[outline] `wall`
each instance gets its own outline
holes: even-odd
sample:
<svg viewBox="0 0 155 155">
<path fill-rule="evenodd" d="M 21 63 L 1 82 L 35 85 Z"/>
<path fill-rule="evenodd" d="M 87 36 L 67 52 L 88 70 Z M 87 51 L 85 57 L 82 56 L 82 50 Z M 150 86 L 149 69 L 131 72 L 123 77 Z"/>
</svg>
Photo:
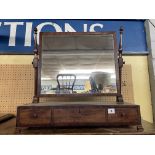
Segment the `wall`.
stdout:
<svg viewBox="0 0 155 155">
<path fill-rule="evenodd" d="M 148 67 L 147 56 L 125 56 L 123 57 L 126 62 L 126 64 L 131 64 L 132 68 L 133 87 L 134 89 L 134 97 L 135 103 L 140 105 L 141 109 L 142 118 L 147 121 L 152 122 L 153 122 L 152 113 L 151 97 L 149 80 Z M 31 64 L 33 57 L 34 56 L 29 56 L 21 55 L 23 56 L 17 55 L 0 55 L 0 64 Z"/>
<path fill-rule="evenodd" d="M 152 105 L 151 100 L 150 83 L 149 78 L 148 65 L 147 56 L 124 56 L 124 61 L 125 59 L 126 64 L 131 64 L 132 68 L 132 72 L 133 86 L 135 104 L 136 104 L 140 105 L 142 117 L 145 121 L 146 120 L 150 122 L 153 122 Z"/>
<path fill-rule="evenodd" d="M 153 113 L 154 119 L 155 121 L 155 94 L 154 96 L 155 92 L 155 27 L 152 25 L 155 25 L 155 19 L 153 20 L 146 20 L 145 22 L 146 32 L 146 36 L 148 49 L 150 54 L 149 53 L 148 59 L 149 71 L 150 83 L 152 98 Z"/>
</svg>

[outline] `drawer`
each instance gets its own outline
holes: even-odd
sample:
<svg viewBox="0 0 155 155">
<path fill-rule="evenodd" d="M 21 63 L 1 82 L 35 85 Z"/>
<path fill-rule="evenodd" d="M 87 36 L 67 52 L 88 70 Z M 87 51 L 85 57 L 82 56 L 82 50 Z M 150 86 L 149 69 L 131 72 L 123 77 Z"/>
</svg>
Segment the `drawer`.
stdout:
<svg viewBox="0 0 155 155">
<path fill-rule="evenodd" d="M 138 122 L 139 118 L 138 109 L 134 107 L 132 108 L 112 108 L 107 108 L 107 117 L 108 123 L 120 123 L 125 124 L 129 123 L 133 124 Z M 111 109 L 112 111 L 111 113 L 110 111 Z M 109 109 L 109 113 L 108 110 L 108 109 Z"/>
<path fill-rule="evenodd" d="M 69 125 L 74 125 L 72 126 L 81 125 L 89 125 L 94 124 L 92 125 L 98 124 L 104 122 L 105 122 L 105 109 L 103 108 L 97 107 L 99 108 L 93 107 L 61 107 L 63 108 L 58 107 L 53 109 L 53 117 L 54 123 L 56 126 Z"/>
<path fill-rule="evenodd" d="M 79 113 L 80 111 L 80 118 L 79 122 L 91 123 L 95 124 L 93 123 L 101 123 L 106 122 L 105 112 L 105 108 L 101 107 L 81 107 Z"/>
<path fill-rule="evenodd" d="M 30 127 L 50 125 L 51 121 L 51 109 L 48 107 L 23 107 L 25 108 L 20 108 L 19 111 L 19 119 L 18 121 L 20 126 L 30 126 Z"/>
</svg>

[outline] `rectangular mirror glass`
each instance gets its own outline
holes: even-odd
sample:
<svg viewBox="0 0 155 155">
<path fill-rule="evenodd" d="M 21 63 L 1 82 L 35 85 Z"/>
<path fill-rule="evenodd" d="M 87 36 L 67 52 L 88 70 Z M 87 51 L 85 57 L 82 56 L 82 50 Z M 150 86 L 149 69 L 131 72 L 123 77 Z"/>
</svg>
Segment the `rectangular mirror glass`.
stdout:
<svg viewBox="0 0 155 155">
<path fill-rule="evenodd" d="M 116 52 L 114 46 L 114 34 L 81 34 L 83 35 L 77 34 L 64 34 L 56 35 L 48 33 L 42 33 L 41 36 L 41 94 L 64 94 L 87 93 L 117 93 L 116 80 L 115 59 L 114 52 Z"/>
</svg>

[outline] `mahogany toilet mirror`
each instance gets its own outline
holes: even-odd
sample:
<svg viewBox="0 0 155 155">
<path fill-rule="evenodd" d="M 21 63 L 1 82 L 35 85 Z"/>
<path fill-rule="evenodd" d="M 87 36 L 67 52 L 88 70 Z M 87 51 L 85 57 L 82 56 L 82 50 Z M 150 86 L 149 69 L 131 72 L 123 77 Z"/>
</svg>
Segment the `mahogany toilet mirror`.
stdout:
<svg viewBox="0 0 155 155">
<path fill-rule="evenodd" d="M 136 131 L 144 131 L 141 123 L 140 106 L 133 104 L 124 102 L 121 92 L 121 80 L 123 63 L 122 52 L 122 39 L 123 29 L 121 26 L 120 31 L 120 38 L 119 47 L 117 49 L 116 32 L 85 32 L 81 33 L 73 32 L 41 32 L 37 36 L 37 29 L 34 30 L 35 43 L 33 64 L 34 70 L 34 91 L 33 104 L 22 105 L 17 107 L 17 118 L 16 125 L 17 129 L 21 129 L 24 127 L 28 128 L 33 127 L 86 127 L 90 126 L 95 127 L 111 127 L 115 126 L 119 127 L 126 126 L 136 126 Z M 104 98 L 112 98 L 115 100 L 109 102 Z"/>
</svg>

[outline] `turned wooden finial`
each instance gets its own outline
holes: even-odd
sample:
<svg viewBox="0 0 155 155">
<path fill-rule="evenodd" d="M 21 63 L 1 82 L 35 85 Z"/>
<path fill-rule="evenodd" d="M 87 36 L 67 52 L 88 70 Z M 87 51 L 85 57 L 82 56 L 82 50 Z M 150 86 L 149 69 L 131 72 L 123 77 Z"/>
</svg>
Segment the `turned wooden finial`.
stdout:
<svg viewBox="0 0 155 155">
<path fill-rule="evenodd" d="M 37 54 L 38 53 L 37 44 L 37 31 L 38 31 L 36 27 L 34 29 L 34 54 Z"/>
<path fill-rule="evenodd" d="M 34 34 L 37 34 L 37 30 L 38 31 L 36 26 L 34 29 Z"/>
<path fill-rule="evenodd" d="M 123 26 L 120 27 L 120 32 L 123 32 L 124 30 Z"/>
<path fill-rule="evenodd" d="M 120 36 L 119 49 L 120 54 L 122 54 L 123 49 L 122 45 L 123 47 L 123 40 L 122 42 L 124 28 L 123 27 L 122 25 L 119 30 L 120 32 Z"/>
</svg>

